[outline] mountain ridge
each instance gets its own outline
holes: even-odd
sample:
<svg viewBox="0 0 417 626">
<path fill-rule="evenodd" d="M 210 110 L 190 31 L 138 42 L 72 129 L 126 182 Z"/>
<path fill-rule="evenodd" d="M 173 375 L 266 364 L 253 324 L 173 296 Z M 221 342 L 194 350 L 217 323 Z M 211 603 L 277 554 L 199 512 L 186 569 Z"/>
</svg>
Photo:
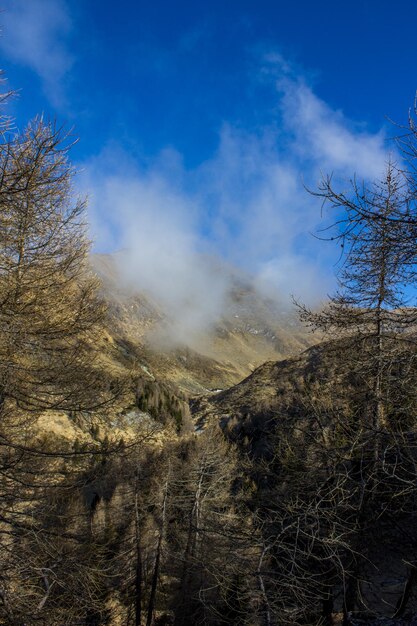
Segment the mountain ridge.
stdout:
<svg viewBox="0 0 417 626">
<path fill-rule="evenodd" d="M 197 336 L 191 333 L 185 341 L 181 338 L 177 343 L 174 337 L 165 338 L 170 326 L 170 312 L 148 292 L 128 285 L 124 279 L 115 255 L 91 255 L 92 268 L 102 283 L 102 295 L 109 306 L 109 327 L 125 349 L 137 351 L 149 371 L 157 377 L 161 376 L 177 385 L 181 390 L 191 395 L 198 395 L 232 386 L 242 380 L 266 360 L 278 360 L 298 354 L 317 340 L 302 326 L 294 312 L 290 311 L 275 299 L 261 293 L 252 279 L 239 271 L 228 270 L 231 274 L 226 301 L 220 315 L 213 324 L 207 324 Z"/>
</svg>

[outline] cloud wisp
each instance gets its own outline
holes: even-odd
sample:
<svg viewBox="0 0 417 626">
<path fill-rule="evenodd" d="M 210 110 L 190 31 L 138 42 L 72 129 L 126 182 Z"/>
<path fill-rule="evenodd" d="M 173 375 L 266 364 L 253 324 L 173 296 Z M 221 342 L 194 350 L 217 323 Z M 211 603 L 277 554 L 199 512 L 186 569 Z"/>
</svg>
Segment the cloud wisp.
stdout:
<svg viewBox="0 0 417 626">
<path fill-rule="evenodd" d="M 215 324 L 222 310 L 228 287 L 228 280 L 203 252 L 197 226 L 198 208 L 188 196 L 180 192 L 154 171 L 148 176 L 130 173 L 127 177 L 118 173 L 114 175 L 108 174 L 101 179 L 94 167 L 90 172 L 91 180 L 100 181 L 94 196 L 93 226 L 96 234 L 101 227 L 96 225 L 105 215 L 109 217 L 106 233 L 102 231 L 101 244 L 104 236 L 104 249 L 108 249 L 117 231 L 116 239 L 122 249 L 116 257 L 124 284 L 128 288 L 148 293 L 161 307 L 167 316 L 164 341 L 174 337 L 178 343 L 192 343 L 201 330 Z M 136 213 L 140 205 L 140 219 Z M 111 232 L 111 239 L 105 238 Z M 99 168 L 104 164 L 99 160 Z"/>
<path fill-rule="evenodd" d="M 54 106 L 60 106 L 64 99 L 63 80 L 73 64 L 73 58 L 65 44 L 65 40 L 72 28 L 72 23 L 67 5 L 65 0 L 7 0 L 2 15 L 2 33 L 0 39 L 0 48 L 7 57 L 14 62 L 32 68 L 41 79 L 46 95 Z"/>
<path fill-rule="evenodd" d="M 357 128 L 338 111 L 334 111 L 317 97 L 301 76 L 295 76 L 276 61 L 275 78 L 279 119 L 255 132 L 244 131 L 226 123 L 221 130 L 217 150 L 210 159 L 191 170 L 184 168 L 180 155 L 171 150 L 161 154 L 157 161 L 143 169 L 122 152 L 117 154 L 111 146 L 86 166 L 92 194 L 91 221 L 97 248 L 103 250 L 124 249 L 122 270 L 127 282 L 148 292 L 169 311 L 178 337 L 199 332 L 216 321 L 222 312 L 230 285 L 226 272 L 221 272 L 209 259 L 216 256 L 250 273 L 260 287 L 287 303 L 292 295 L 312 304 L 325 297 L 333 283 L 332 271 L 328 269 L 336 259 L 335 251 L 310 235 L 320 227 L 320 202 L 305 191 L 304 183 L 314 188 L 319 180 L 321 171 L 334 172 L 336 179 L 348 181 L 355 172 L 358 177 L 375 178 L 383 173 L 387 157 L 384 133 L 371 134 Z"/>
</svg>

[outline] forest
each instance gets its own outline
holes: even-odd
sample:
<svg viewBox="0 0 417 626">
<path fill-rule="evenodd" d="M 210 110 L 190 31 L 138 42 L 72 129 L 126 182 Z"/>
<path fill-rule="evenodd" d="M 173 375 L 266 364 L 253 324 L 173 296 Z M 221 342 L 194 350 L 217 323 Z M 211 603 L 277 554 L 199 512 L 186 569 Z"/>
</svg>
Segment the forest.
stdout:
<svg viewBox="0 0 417 626">
<path fill-rule="evenodd" d="M 4 116 L 0 149 L 0 621 L 6 626 L 194 625 L 299 626 L 412 623 L 417 610 L 417 431 L 416 340 L 417 130 L 412 117 L 401 135 L 381 181 L 360 181 L 353 177 L 344 191 L 327 175 L 313 192 L 328 209 L 333 224 L 318 236 L 340 245 L 339 288 L 325 307 L 313 310 L 296 302 L 301 321 L 318 333 L 321 342 L 294 359 L 263 365 L 240 384 L 204 399 L 187 397 L 162 381 L 144 384 L 139 354 L 122 347 L 112 327 L 98 277 L 91 268 L 85 200 L 77 196 L 70 156 L 73 139 L 64 129 L 40 116 L 18 132 Z M 72 435 L 44 426 L 55 417 Z"/>
</svg>

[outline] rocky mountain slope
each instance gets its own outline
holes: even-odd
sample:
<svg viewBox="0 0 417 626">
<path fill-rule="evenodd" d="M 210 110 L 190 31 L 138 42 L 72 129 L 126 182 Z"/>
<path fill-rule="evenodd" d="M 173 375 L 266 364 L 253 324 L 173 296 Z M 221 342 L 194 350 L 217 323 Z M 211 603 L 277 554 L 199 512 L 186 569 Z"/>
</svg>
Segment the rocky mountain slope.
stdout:
<svg viewBox="0 0 417 626">
<path fill-rule="evenodd" d="M 149 294 L 126 286 L 120 273 L 116 255 L 92 255 L 93 268 L 101 280 L 103 294 L 109 305 L 109 328 L 123 350 L 129 353 L 135 353 L 145 372 L 151 377 L 160 378 L 173 383 L 181 390 L 193 395 L 226 388 L 240 381 L 263 362 L 271 359 L 276 360 L 300 353 L 316 340 L 298 321 L 296 312 L 259 292 L 251 278 L 228 268 L 230 287 L 222 313 L 215 323 L 187 341 L 160 341 L 161 332 L 170 320 L 170 311 L 165 308 Z"/>
<path fill-rule="evenodd" d="M 248 436 L 260 446 L 263 440 L 267 441 L 271 432 L 271 422 L 285 421 L 287 425 L 303 420 L 308 404 L 315 404 L 318 382 L 322 396 L 328 380 L 329 389 L 334 381 L 334 367 L 331 354 L 322 344 L 310 348 L 295 357 L 279 361 L 268 361 L 260 366 L 246 378 L 236 385 L 216 394 L 204 395 L 194 399 L 191 403 L 192 414 L 198 430 L 211 420 L 219 421 L 223 428 L 243 436 Z M 265 429 L 265 438 L 259 429 Z"/>
</svg>

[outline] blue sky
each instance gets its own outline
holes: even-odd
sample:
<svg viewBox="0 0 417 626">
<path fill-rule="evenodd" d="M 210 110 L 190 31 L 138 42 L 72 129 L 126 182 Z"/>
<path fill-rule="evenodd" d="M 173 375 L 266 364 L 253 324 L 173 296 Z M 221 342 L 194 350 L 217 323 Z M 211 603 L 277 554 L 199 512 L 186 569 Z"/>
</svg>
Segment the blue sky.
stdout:
<svg viewBox="0 0 417 626">
<path fill-rule="evenodd" d="M 81 140 L 77 156 L 95 153 L 103 143 L 116 137 L 127 143 L 141 155 L 153 155 L 169 144 L 182 152 L 187 165 L 193 165 L 210 156 L 216 146 L 218 132 L 224 120 L 252 129 L 274 119 L 275 95 L 268 85 L 259 86 L 258 74 L 264 53 L 278 52 L 304 74 L 314 86 L 315 93 L 334 109 L 342 109 L 347 117 L 376 132 L 385 122 L 385 116 L 402 122 L 412 102 L 417 84 L 417 6 L 410 0 L 393 3 L 387 0 L 332 2 L 328 0 L 293 2 L 254 0 L 197 2 L 172 0 L 148 2 L 121 0 L 117 5 L 107 0 L 3 0 L 3 63 L 12 86 L 21 89 L 21 96 L 15 108 L 19 118 L 25 119 L 43 110 L 75 125 Z"/>
<path fill-rule="evenodd" d="M 214 288 L 214 274 L 194 261 L 200 252 L 216 254 L 274 285 L 285 298 L 291 293 L 306 299 L 324 295 L 332 287 L 335 252 L 310 236 L 320 225 L 320 204 L 305 193 L 302 182 L 315 186 L 321 172 L 334 171 L 342 185 L 354 173 L 371 179 L 378 176 L 393 145 L 389 140 L 397 131 L 386 118 L 404 124 L 417 87 L 417 5 L 410 0 L 326 1 L 233 0 L 144 2 L 129 0 L 3 0 L 1 58 L 10 86 L 21 91 L 9 108 L 20 126 L 40 111 L 74 128 L 80 139 L 71 156 L 82 171 L 77 184 L 90 193 L 90 223 L 96 250 L 110 251 L 128 247 L 132 252 L 126 268 L 138 285 L 164 293 L 174 282 L 181 293 L 180 305 L 192 289 L 198 300 L 209 284 L 222 295 L 222 284 Z"/>
</svg>

